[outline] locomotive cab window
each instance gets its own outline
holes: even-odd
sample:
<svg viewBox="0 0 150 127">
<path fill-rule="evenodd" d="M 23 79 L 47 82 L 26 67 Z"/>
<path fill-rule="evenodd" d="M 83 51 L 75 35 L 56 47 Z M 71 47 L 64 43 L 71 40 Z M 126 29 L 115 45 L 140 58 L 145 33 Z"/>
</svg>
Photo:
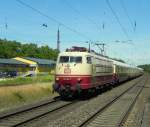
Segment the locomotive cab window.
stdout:
<svg viewBox="0 0 150 127">
<path fill-rule="evenodd" d="M 70 58 L 70 62 L 73 63 L 82 63 L 82 57 L 79 56 L 75 57 L 71 56 Z"/>
<path fill-rule="evenodd" d="M 65 63 L 69 62 L 69 56 L 60 56 L 59 63 Z"/>
<path fill-rule="evenodd" d="M 82 57 L 80 56 L 60 56 L 59 63 L 82 63 Z"/>
<path fill-rule="evenodd" d="M 87 57 L 86 59 L 88 64 L 92 64 L 92 60 L 91 57 Z"/>
</svg>

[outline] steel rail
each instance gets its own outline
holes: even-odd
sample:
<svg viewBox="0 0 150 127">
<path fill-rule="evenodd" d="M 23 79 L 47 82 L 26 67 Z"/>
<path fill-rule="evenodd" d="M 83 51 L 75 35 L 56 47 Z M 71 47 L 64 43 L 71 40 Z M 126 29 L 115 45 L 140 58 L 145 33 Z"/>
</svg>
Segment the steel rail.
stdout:
<svg viewBox="0 0 150 127">
<path fill-rule="evenodd" d="M 42 106 L 44 106 L 48 104 L 54 103 L 58 101 L 59 101 L 59 99 L 53 100 L 55 99 L 50 99 L 52 100 L 48 100 L 44 103 L 36 104 L 30 106 L 28 105 L 20 107 L 18 107 L 22 109 L 18 110 L 14 109 L 6 113 L 1 113 L 0 116 L 0 120 L 8 117 L 13 116 L 17 114 L 22 113 L 26 111 L 32 110 Z M 56 97 L 59 98 L 59 97 L 60 96 Z"/>
<path fill-rule="evenodd" d="M 136 102 L 143 89 L 145 85 L 148 80 L 148 76 L 147 78 L 144 82 L 143 84 L 144 84 L 141 88 L 139 92 L 137 94 L 135 98 L 130 106 L 121 120 L 119 121 L 118 126 L 118 127 L 122 127 L 126 121 L 128 117 Z"/>
<path fill-rule="evenodd" d="M 112 105 L 114 104 L 112 103 L 114 103 L 118 100 L 129 91 L 133 88 L 137 86 L 139 83 L 140 82 L 142 82 L 144 78 L 143 76 L 142 80 L 140 79 L 136 82 L 129 88 L 127 89 L 122 93 L 110 101 L 105 105 L 102 107 L 94 114 L 79 125 L 79 127 L 83 127 L 87 125 L 96 118 L 97 115 L 102 113 L 103 112 Z"/>
<path fill-rule="evenodd" d="M 8 124 L 7 126 L 16 127 L 24 124 L 34 120 L 38 118 L 46 115 L 53 112 L 66 107 L 75 103 L 77 101 L 68 102 L 64 102 L 64 105 L 63 102 L 59 100 L 53 100 L 49 101 L 51 102 L 45 102 L 44 104 L 40 104 L 35 106 L 33 106 L 23 109 L 19 111 L 13 112 L 11 112 L 5 115 L 1 116 L 0 117 L 0 127 L 2 123 L 3 126 L 5 126 L 5 124 Z M 57 105 L 57 103 L 59 104 L 59 101 L 60 101 L 60 106 L 58 105 L 56 108 L 55 107 L 53 109 L 47 111 L 47 110 L 42 111 L 44 110 L 41 111 L 43 112 L 37 115 L 36 113 L 38 109 L 40 112 L 40 109 L 47 108 L 46 106 L 50 107 L 50 106 L 54 104 L 54 106 L 55 106 L 55 102 Z M 25 120 L 20 120 L 19 122 L 19 120 L 15 122 L 11 123 L 11 117 L 13 120 L 16 116 L 20 115 L 25 116 L 24 119 Z M 29 112 L 33 112 L 33 115 L 31 116 L 26 116 L 26 112 L 29 113 Z M 9 120 L 10 118 L 10 122 Z M 6 123 L 5 122 L 6 120 Z"/>
</svg>

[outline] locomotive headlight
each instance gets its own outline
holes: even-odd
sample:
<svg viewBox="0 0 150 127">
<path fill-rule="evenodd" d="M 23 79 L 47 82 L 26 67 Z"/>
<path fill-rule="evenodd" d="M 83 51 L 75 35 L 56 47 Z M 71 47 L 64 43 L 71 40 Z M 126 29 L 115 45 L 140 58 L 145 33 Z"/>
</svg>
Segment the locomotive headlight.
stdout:
<svg viewBox="0 0 150 127">
<path fill-rule="evenodd" d="M 78 83 L 81 83 L 82 79 L 81 78 L 77 78 Z"/>
<path fill-rule="evenodd" d="M 80 82 L 83 80 L 81 78 L 77 78 L 77 81 Z"/>
<path fill-rule="evenodd" d="M 80 79 L 82 78 L 77 78 L 78 81 L 82 80 Z"/>
<path fill-rule="evenodd" d="M 60 80 L 58 79 L 60 78 L 56 77 L 56 81 Z"/>
</svg>

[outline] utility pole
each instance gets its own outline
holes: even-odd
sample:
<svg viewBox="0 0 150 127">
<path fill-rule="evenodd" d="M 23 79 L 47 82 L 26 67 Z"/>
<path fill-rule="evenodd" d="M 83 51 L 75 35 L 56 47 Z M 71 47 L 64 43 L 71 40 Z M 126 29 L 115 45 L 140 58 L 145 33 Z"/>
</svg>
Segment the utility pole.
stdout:
<svg viewBox="0 0 150 127">
<path fill-rule="evenodd" d="M 59 53 L 60 51 L 60 33 L 59 28 L 58 26 L 57 37 L 57 49 Z"/>
<path fill-rule="evenodd" d="M 106 55 L 105 52 L 105 45 L 107 44 L 103 43 L 95 43 L 95 44 L 100 50 L 102 55 Z"/>
<path fill-rule="evenodd" d="M 88 45 L 88 50 L 90 53 L 91 49 L 91 41 L 87 41 L 86 43 L 88 43 L 89 47 Z"/>
</svg>

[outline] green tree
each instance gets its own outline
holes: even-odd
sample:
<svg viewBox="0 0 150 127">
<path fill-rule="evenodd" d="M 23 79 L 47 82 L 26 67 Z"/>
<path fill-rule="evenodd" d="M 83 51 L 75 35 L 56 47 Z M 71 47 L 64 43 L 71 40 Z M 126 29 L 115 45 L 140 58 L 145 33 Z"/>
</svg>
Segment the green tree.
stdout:
<svg viewBox="0 0 150 127">
<path fill-rule="evenodd" d="M 150 74 L 150 64 L 146 64 L 142 65 L 137 66 L 141 68 L 146 72 L 149 72 Z"/>
<path fill-rule="evenodd" d="M 58 55 L 58 51 L 55 49 L 50 48 L 48 45 L 44 46 L 42 46 L 38 47 L 38 45 L 33 43 L 29 43 L 23 44 L 19 42 L 13 41 L 9 41 L 5 39 L 0 39 L 0 58 L 5 58 L 22 57 L 31 57 L 38 58 L 49 59 L 56 60 Z"/>
</svg>

